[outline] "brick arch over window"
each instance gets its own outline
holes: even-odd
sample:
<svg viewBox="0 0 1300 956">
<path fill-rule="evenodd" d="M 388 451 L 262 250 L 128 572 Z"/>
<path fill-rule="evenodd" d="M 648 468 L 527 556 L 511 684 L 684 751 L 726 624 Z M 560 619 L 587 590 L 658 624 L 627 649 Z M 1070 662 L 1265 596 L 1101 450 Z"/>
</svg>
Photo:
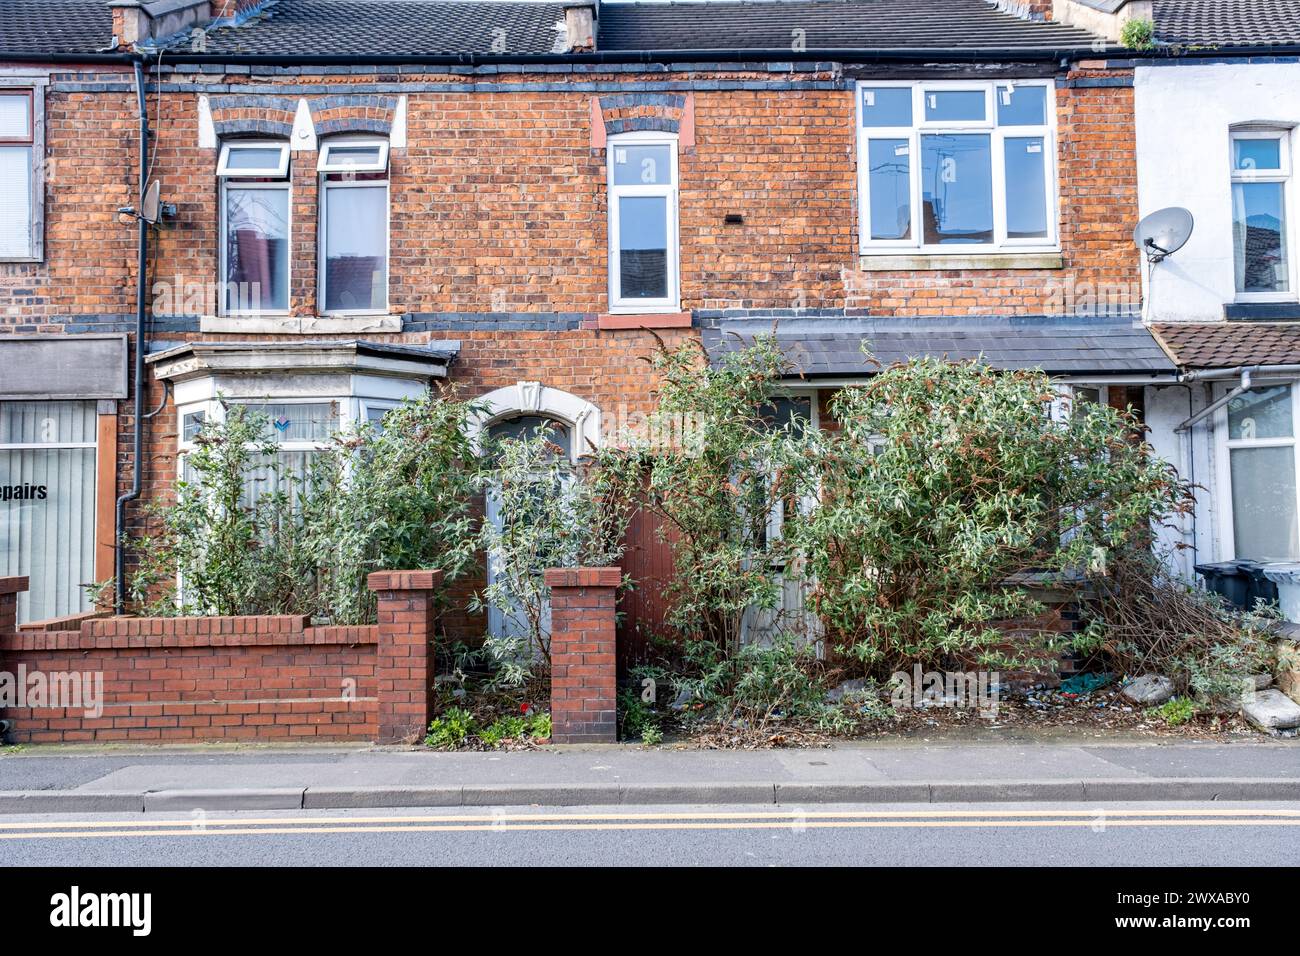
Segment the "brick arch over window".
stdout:
<svg viewBox="0 0 1300 956">
<path fill-rule="evenodd" d="M 392 130 L 399 102 L 399 97 L 373 94 L 341 94 L 308 99 L 308 104 L 316 135 L 320 137 L 341 133 L 362 132 L 388 136 Z"/>
<path fill-rule="evenodd" d="M 288 138 L 292 133 L 297 103 L 293 97 L 266 96 L 226 95 L 211 97 L 209 101 L 214 131 L 218 138 L 240 135 L 264 135 Z"/>
<path fill-rule="evenodd" d="M 677 134 L 681 148 L 690 150 L 695 144 L 694 94 L 645 93 L 628 93 L 592 98 L 592 147 L 598 149 L 604 148 L 608 136 L 637 132 L 659 132 Z"/>
</svg>

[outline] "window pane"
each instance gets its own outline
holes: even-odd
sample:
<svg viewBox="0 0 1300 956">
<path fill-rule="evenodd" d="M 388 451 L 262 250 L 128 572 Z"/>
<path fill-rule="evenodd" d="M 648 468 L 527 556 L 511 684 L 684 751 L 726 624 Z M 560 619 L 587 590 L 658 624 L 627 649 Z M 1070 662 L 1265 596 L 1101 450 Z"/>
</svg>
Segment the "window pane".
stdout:
<svg viewBox="0 0 1300 956">
<path fill-rule="evenodd" d="M 614 185 L 672 185 L 672 151 L 669 145 L 648 145 L 646 146 L 614 146 Z"/>
<path fill-rule="evenodd" d="M 1047 238 L 1048 232 L 1046 189 L 1046 157 L 1043 138 L 1039 137 L 1025 138 L 1007 138 L 1005 142 L 1007 219 L 1007 238 Z"/>
<path fill-rule="evenodd" d="M 872 239 L 911 239 L 910 174 L 910 147 L 907 139 L 871 139 L 868 146 L 870 213 L 870 235 Z"/>
<path fill-rule="evenodd" d="M 0 138 L 9 139 L 29 139 L 32 135 L 30 119 L 31 101 L 28 95 L 10 95 L 0 95 Z"/>
<path fill-rule="evenodd" d="M 1297 497 L 1294 448 L 1289 447 L 1232 449 L 1230 453 L 1235 547 L 1235 557 L 1268 561 L 1295 560 L 1300 557 L 1300 547 L 1297 540 Z"/>
<path fill-rule="evenodd" d="M 182 441 L 186 442 L 190 442 L 197 437 L 205 422 L 206 418 L 205 413 L 201 411 L 187 414 L 183 416 L 182 425 Z"/>
<path fill-rule="evenodd" d="M 1275 138 L 1263 139 L 1253 138 L 1233 139 L 1233 165 L 1235 170 L 1277 170 L 1281 168 L 1281 140 Z"/>
<path fill-rule="evenodd" d="M 287 188 L 255 189 L 230 186 L 226 188 L 226 244 L 227 270 L 224 297 L 226 311 L 284 311 L 288 309 L 288 239 L 289 193 Z"/>
<path fill-rule="evenodd" d="M 96 413 L 94 402 L 52 401 L 48 402 L 0 402 L 0 445 L 12 444 L 67 445 L 97 442 Z"/>
<path fill-rule="evenodd" d="M 1293 437 L 1291 389 L 1287 385 L 1254 389 L 1232 400 L 1228 406 L 1229 440 L 1287 438 Z"/>
<path fill-rule="evenodd" d="M 270 419 L 271 437 L 280 442 L 308 441 L 313 442 L 328 442 L 337 429 L 337 405 L 332 402 L 319 403 L 243 403 L 249 410 L 266 416 Z"/>
<path fill-rule="evenodd" d="M 228 149 L 227 158 L 227 168 L 231 170 L 256 170 L 279 169 L 283 153 L 280 147 L 242 147 L 232 146 Z"/>
<path fill-rule="evenodd" d="M 569 429 L 561 422 L 542 416 L 520 416 L 492 424 L 488 429 L 490 437 L 495 440 L 516 440 L 529 441 L 541 436 L 561 450 L 562 455 L 567 458 L 571 455 L 571 438 Z"/>
<path fill-rule="evenodd" d="M 364 146 L 329 146 L 327 161 L 331 167 L 346 166 L 361 166 L 374 167 L 379 161 L 381 149 L 376 145 Z"/>
<path fill-rule="evenodd" d="M 760 417 L 771 426 L 773 430 L 789 430 L 796 434 L 802 433 L 811 422 L 812 415 L 811 406 L 811 396 L 786 396 L 772 399 L 769 403 L 760 409 Z"/>
<path fill-rule="evenodd" d="M 982 90 L 960 90 L 956 91 L 926 91 L 924 95 L 927 121 L 982 121 L 986 119 L 986 93 Z"/>
<path fill-rule="evenodd" d="M 282 451 L 251 466 L 244 478 L 244 485 L 241 503 L 250 508 L 260 499 L 272 493 L 287 495 L 289 507 L 296 510 L 305 486 L 305 481 L 317 452 L 308 450 L 297 451 Z"/>
<path fill-rule="evenodd" d="M 663 197 L 621 197 L 619 201 L 620 292 L 623 299 L 662 299 L 668 297 L 667 276 L 667 199 Z"/>
<path fill-rule="evenodd" d="M 995 93 L 998 107 L 998 124 L 1002 126 L 1025 125 L 1046 125 L 1047 119 L 1046 113 L 1047 89 L 1041 86 L 1016 86 L 1009 89 L 1004 86 L 996 86 Z"/>
<path fill-rule="evenodd" d="M 1234 183 L 1233 188 L 1233 221 L 1237 290 L 1241 292 L 1289 292 L 1284 191 L 1283 183 Z"/>
<path fill-rule="evenodd" d="M 864 127 L 910 127 L 913 121 L 912 112 L 912 88 L 864 88 L 862 115 Z"/>
<path fill-rule="evenodd" d="M 0 146 L 0 256 L 22 257 L 31 256 L 31 148 L 27 146 Z"/>
<path fill-rule="evenodd" d="M 990 135 L 985 134 L 967 135 L 931 135 L 922 137 L 924 242 L 928 244 L 993 243 L 993 220 Z"/>
<path fill-rule="evenodd" d="M 328 186 L 326 190 L 326 268 L 325 307 L 327 311 L 384 310 L 387 303 L 387 258 L 386 239 L 387 217 L 387 190 L 385 186 Z"/>
</svg>

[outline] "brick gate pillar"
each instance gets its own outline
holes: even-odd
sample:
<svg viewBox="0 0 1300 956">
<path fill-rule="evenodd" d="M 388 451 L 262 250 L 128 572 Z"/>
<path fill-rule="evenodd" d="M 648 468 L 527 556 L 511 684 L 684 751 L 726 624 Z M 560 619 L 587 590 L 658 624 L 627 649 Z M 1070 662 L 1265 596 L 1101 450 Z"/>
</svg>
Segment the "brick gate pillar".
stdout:
<svg viewBox="0 0 1300 956">
<path fill-rule="evenodd" d="M 369 574 L 368 588 L 378 594 L 378 637 L 376 675 L 378 683 L 378 743 L 407 742 L 423 738 L 431 719 L 434 694 L 434 597 L 442 579 L 441 571 L 385 571 Z"/>
<path fill-rule="evenodd" d="M 29 590 L 29 577 L 0 577 L 0 634 L 13 633 L 17 632 L 17 604 L 18 594 Z"/>
<path fill-rule="evenodd" d="M 622 578 L 621 569 L 614 567 L 546 570 L 544 580 L 551 590 L 551 700 L 554 743 L 613 743 L 617 740 L 616 707 L 616 590 Z"/>
</svg>

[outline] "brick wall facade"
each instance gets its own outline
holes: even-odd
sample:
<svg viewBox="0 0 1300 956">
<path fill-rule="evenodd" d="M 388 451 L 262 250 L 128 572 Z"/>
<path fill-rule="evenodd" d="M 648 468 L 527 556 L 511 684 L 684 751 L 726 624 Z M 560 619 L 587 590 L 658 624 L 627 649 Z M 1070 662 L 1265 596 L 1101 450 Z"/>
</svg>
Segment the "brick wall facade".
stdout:
<svg viewBox="0 0 1300 956">
<path fill-rule="evenodd" d="M 379 596 L 379 625 L 366 627 L 313 627 L 301 616 L 227 617 L 158 619 L 79 616 L 15 630 L 13 595 L 26 588 L 26 578 L 0 578 L 0 672 L 25 687 L 27 675 L 65 675 L 63 686 L 80 685 L 77 696 L 32 701 L 62 706 L 21 706 L 0 710 L 13 725 L 8 738 L 15 743 L 258 741 L 396 741 L 413 739 L 429 722 L 433 678 L 432 634 L 428 609 L 438 572 L 387 572 L 373 577 Z"/>
</svg>

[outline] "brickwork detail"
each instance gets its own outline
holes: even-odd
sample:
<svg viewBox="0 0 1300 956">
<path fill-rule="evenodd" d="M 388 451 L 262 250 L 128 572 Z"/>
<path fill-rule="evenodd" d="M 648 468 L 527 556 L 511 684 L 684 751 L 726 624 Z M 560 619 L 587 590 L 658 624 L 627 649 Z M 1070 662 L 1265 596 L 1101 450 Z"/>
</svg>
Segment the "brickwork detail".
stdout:
<svg viewBox="0 0 1300 956">
<path fill-rule="evenodd" d="M 623 574 L 618 567 L 607 568 L 553 569 L 545 572 L 545 581 L 551 590 L 551 636 L 553 741 L 557 743 L 614 743 L 617 738 L 616 698 L 616 589 Z"/>
</svg>

